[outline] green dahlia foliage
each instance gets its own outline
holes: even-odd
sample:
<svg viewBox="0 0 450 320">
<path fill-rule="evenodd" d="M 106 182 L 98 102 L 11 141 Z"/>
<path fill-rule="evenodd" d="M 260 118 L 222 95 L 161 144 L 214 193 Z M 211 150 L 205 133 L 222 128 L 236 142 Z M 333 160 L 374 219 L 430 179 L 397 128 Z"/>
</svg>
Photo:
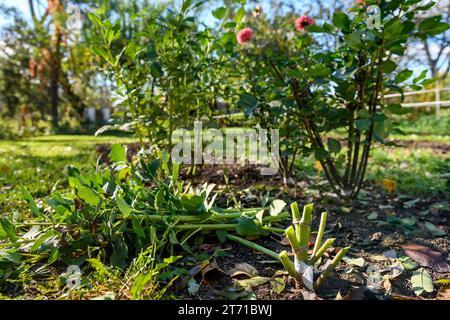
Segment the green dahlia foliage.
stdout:
<svg viewBox="0 0 450 320">
<path fill-rule="evenodd" d="M 252 238 L 273 233 L 283 233 L 284 230 L 272 225 L 288 218 L 289 214 L 283 211 L 285 203 L 279 200 L 264 204 L 263 208 L 241 209 L 224 209 L 214 206 L 215 196 L 210 195 L 214 185 L 205 184 L 200 188 L 194 190 L 178 179 L 178 166 L 175 164 L 169 169 L 169 157 L 166 152 L 155 159 L 142 155 L 132 161 L 127 160 L 126 148 L 120 145 L 113 145 L 108 166 L 97 166 L 95 173 L 87 175 L 81 173 L 76 167 L 68 166 L 66 171 L 69 177 L 70 191 L 66 193 L 55 191 L 41 203 L 37 203 L 25 189 L 23 190 L 25 199 L 29 204 L 33 216 L 24 215 L 0 218 L 0 279 L 8 279 L 16 271 L 40 263 L 43 270 L 53 264 L 64 262 L 69 265 L 81 265 L 90 259 L 96 259 L 105 264 L 123 269 L 144 250 L 153 247 L 155 257 L 172 256 L 174 252 L 184 252 L 193 255 L 189 240 L 210 233 L 223 242 L 230 233 Z"/>
<path fill-rule="evenodd" d="M 92 51 L 106 61 L 119 98 L 116 102 L 120 110 L 114 114 L 122 122 L 112 128 L 129 129 L 147 138 L 150 143 L 171 147 L 171 137 L 174 130 L 191 126 L 195 119 L 210 115 L 217 104 L 222 74 L 222 66 L 229 59 L 220 52 L 224 50 L 224 45 L 217 36 L 218 32 L 201 24 L 197 18 L 199 6 L 203 4 L 203 0 L 196 2 L 185 0 L 176 11 L 166 8 L 150 10 L 142 10 L 129 19 L 138 26 L 133 34 L 124 36 L 123 33 L 127 26 L 105 19 L 101 12 L 89 16 L 95 25 L 101 39 L 92 45 Z"/>
<path fill-rule="evenodd" d="M 426 71 L 412 79 L 413 71 L 400 68 L 397 63 L 404 54 L 408 38 L 419 37 L 424 39 L 438 35 L 449 28 L 449 24 L 442 21 L 441 15 L 427 18 L 418 25 L 414 24 L 415 16 L 424 14 L 436 4 L 432 1 L 424 5 L 418 0 L 369 0 L 357 2 L 350 13 L 334 12 L 332 21 L 317 25 L 310 17 L 301 16 L 289 26 L 284 26 L 275 19 L 269 28 L 259 20 L 241 24 L 253 32 L 244 31 L 239 51 L 242 57 L 236 60 L 248 76 L 248 82 L 242 86 L 243 90 L 239 104 L 249 116 L 253 115 L 260 119 L 262 125 L 277 126 L 284 132 L 285 155 L 294 155 L 297 150 L 314 153 L 334 191 L 344 197 L 355 197 L 363 184 L 371 146 L 374 140 L 384 144 L 388 131 L 392 128 L 391 115 L 407 112 L 398 104 L 384 104 L 383 97 L 386 93 L 401 92 L 408 86 L 416 90 L 426 83 Z M 334 39 L 335 49 L 327 51 L 322 39 Z M 282 163 L 285 171 L 290 166 Z M 375 12 L 371 17 L 367 12 Z"/>
</svg>

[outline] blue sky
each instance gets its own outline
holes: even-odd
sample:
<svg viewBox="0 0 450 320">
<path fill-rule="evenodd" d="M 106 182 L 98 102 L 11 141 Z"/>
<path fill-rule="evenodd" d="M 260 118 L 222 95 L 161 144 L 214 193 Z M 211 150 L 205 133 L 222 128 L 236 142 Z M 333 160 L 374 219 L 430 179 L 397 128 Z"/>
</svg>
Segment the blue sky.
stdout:
<svg viewBox="0 0 450 320">
<path fill-rule="evenodd" d="M 23 13 L 26 18 L 30 18 L 28 3 L 28 0 L 0 0 L 0 4 L 10 7 L 12 6 L 17 8 Z M 2 15 L 0 15 L 0 26 L 4 25 L 8 20 L 8 18 Z"/>
</svg>

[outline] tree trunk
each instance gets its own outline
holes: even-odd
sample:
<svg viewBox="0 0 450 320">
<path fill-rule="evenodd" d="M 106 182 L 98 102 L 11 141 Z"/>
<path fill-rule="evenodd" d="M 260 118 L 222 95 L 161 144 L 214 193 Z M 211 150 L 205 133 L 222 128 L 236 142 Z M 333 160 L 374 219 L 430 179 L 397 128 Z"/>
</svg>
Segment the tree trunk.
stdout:
<svg viewBox="0 0 450 320">
<path fill-rule="evenodd" d="M 51 59 L 52 63 L 51 67 L 50 84 L 49 91 L 51 110 L 52 123 L 53 127 L 57 127 L 59 114 L 58 110 L 59 98 L 58 92 L 59 86 L 59 80 L 61 63 L 60 54 L 60 48 L 61 34 L 60 29 L 56 25 L 55 32 L 52 37 L 52 55 Z"/>
</svg>

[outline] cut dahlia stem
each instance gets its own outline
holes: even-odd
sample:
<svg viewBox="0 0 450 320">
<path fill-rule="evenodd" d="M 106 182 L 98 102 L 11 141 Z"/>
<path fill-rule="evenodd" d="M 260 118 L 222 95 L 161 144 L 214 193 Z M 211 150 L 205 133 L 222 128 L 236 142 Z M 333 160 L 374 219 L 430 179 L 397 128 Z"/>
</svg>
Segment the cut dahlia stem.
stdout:
<svg viewBox="0 0 450 320">
<path fill-rule="evenodd" d="M 346 247 L 339 250 L 339 251 L 336 255 L 332 261 L 321 274 L 314 284 L 314 289 L 317 290 L 323 283 L 327 278 L 335 269 L 338 264 L 339 263 L 350 248 L 351 247 Z"/>
<path fill-rule="evenodd" d="M 173 227 L 179 230 L 190 230 L 194 229 L 205 230 L 230 230 L 235 229 L 236 225 L 237 224 L 188 224 L 184 225 L 176 225 Z"/>
<path fill-rule="evenodd" d="M 134 215 L 136 214 L 132 214 L 125 217 L 122 215 L 117 215 L 117 219 L 122 220 L 130 220 L 134 218 L 136 219 L 140 219 L 150 221 L 163 221 L 169 218 L 175 219 L 182 222 L 199 221 L 205 218 L 197 215 L 175 215 L 171 216 L 157 215 L 148 215 L 142 214 Z"/>
<path fill-rule="evenodd" d="M 316 253 L 319 249 L 321 245 L 321 243 L 325 229 L 327 220 L 327 212 L 322 212 L 321 216 L 320 223 L 316 238 L 315 244 L 313 249 L 312 256 L 314 257 Z"/>
<path fill-rule="evenodd" d="M 297 202 L 295 202 L 291 204 L 292 220 L 292 222 L 295 227 L 295 233 L 298 241 L 300 241 L 300 230 L 299 226 L 300 220 L 300 213 Z"/>
<path fill-rule="evenodd" d="M 336 238 L 330 238 L 332 239 L 327 239 L 325 242 L 318 250 L 310 259 L 308 262 L 308 264 L 313 265 L 319 260 L 330 246 L 334 243 L 335 239 Z"/>
<path fill-rule="evenodd" d="M 281 261 L 279 255 L 275 252 L 269 249 L 255 243 L 234 235 L 228 234 L 227 234 L 226 238 L 236 242 L 237 242 L 255 250 L 259 251 L 277 260 L 277 261 Z"/>
<path fill-rule="evenodd" d="M 285 232 L 285 229 L 275 227 L 265 226 L 261 226 L 261 229 L 275 233 L 282 234 L 286 233 Z"/>
<path fill-rule="evenodd" d="M 305 262 L 308 260 L 307 253 L 308 244 L 311 228 L 312 214 L 314 206 L 313 204 L 309 204 L 304 206 L 302 218 L 300 222 L 300 245 L 302 248 L 306 248 L 306 250 L 304 250 L 300 253 L 299 257 L 300 261 Z"/>
<path fill-rule="evenodd" d="M 293 226 L 289 226 L 285 231 L 285 234 L 290 244 L 296 260 L 300 260 L 304 250 L 302 250 L 302 246 L 301 248 L 299 241 L 297 239 L 294 228 Z"/>
<path fill-rule="evenodd" d="M 295 267 L 291 260 L 290 259 L 287 251 L 283 250 L 283 251 L 279 253 L 279 259 L 290 276 L 300 283 L 302 283 L 301 276 L 295 269 Z"/>
<path fill-rule="evenodd" d="M 263 223 L 276 222 L 284 220 L 290 216 L 289 213 L 285 212 L 283 212 L 276 216 L 269 216 L 265 217 L 262 219 Z"/>
</svg>

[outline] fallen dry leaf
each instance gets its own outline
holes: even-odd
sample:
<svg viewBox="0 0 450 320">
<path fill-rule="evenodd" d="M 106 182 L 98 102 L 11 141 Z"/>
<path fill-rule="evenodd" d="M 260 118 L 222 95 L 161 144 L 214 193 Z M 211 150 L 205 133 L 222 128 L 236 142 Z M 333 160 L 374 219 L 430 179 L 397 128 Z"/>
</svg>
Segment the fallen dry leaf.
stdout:
<svg viewBox="0 0 450 320">
<path fill-rule="evenodd" d="M 435 271 L 444 273 L 445 272 L 450 272 L 450 266 L 440 252 L 434 251 L 427 247 L 421 245 L 413 244 L 400 245 L 404 250 L 406 255 L 423 267 L 429 267 Z"/>
<path fill-rule="evenodd" d="M 437 296 L 437 299 L 440 300 L 450 300 L 450 285 L 447 285 L 442 287 L 438 290 Z"/>
<path fill-rule="evenodd" d="M 424 299 L 420 297 L 408 296 L 396 294 L 391 294 L 390 297 L 391 299 L 396 300 L 424 300 Z"/>
<path fill-rule="evenodd" d="M 201 270 L 202 278 L 202 282 L 209 283 L 216 281 L 221 278 L 225 276 L 225 272 L 221 269 L 219 267 L 216 261 L 214 260 L 213 262 L 207 265 Z"/>
<path fill-rule="evenodd" d="M 244 262 L 245 263 L 239 263 L 235 265 L 235 267 L 228 271 L 227 274 L 232 277 L 234 277 L 240 275 L 245 275 L 249 277 L 251 277 L 258 276 L 258 272 L 255 267 L 249 264 Z"/>
<path fill-rule="evenodd" d="M 382 185 L 384 189 L 385 189 L 389 192 L 394 192 L 396 188 L 396 183 L 395 181 L 390 179 L 384 178 L 382 181 Z"/>
</svg>

